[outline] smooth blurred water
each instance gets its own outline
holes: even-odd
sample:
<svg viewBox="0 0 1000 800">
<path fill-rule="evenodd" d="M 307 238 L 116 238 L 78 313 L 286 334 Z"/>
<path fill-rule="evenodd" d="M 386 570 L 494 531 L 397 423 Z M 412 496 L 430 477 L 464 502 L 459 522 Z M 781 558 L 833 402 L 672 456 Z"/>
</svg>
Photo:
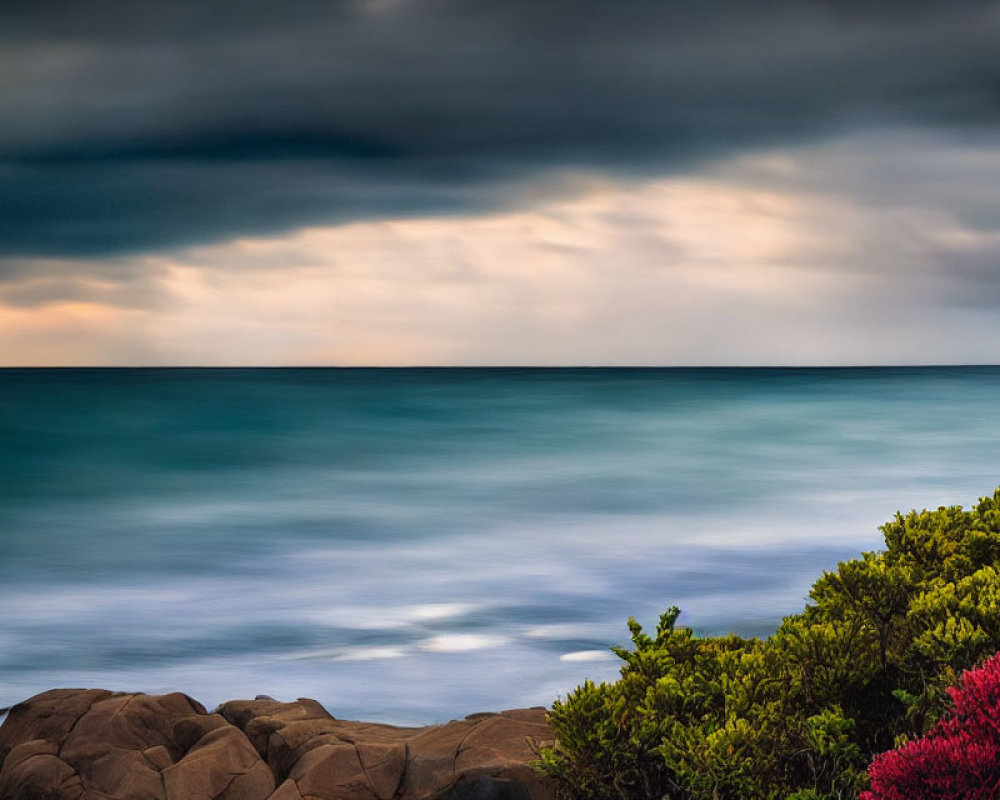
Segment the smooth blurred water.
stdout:
<svg viewBox="0 0 1000 800">
<path fill-rule="evenodd" d="M 99 686 L 121 690 L 186 691 L 208 705 L 265 692 L 280 699 L 315 696 L 337 716 L 422 724 L 489 709 L 548 703 L 586 678 L 611 679 L 618 668 L 607 646 L 626 641 L 629 614 L 649 625 L 671 603 L 683 607 L 682 621 L 703 632 L 769 633 L 785 614 L 796 612 L 819 571 L 881 543 L 877 527 L 899 509 L 971 503 L 1000 484 L 1000 368 L 635 370 L 542 369 L 352 370 L 244 369 L 0 370 L 0 707 L 55 686 Z"/>
</svg>

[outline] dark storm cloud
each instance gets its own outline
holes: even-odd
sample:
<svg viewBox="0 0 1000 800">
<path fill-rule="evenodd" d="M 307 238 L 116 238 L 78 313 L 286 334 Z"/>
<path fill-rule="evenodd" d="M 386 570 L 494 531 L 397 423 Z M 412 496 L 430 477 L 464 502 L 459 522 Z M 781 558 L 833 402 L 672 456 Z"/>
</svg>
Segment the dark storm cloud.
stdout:
<svg viewBox="0 0 1000 800">
<path fill-rule="evenodd" d="M 82 255 L 147 250 L 358 218 L 489 209 L 510 202 L 511 187 L 542 170 L 578 167 L 630 172 L 682 170 L 703 159 L 761 145 L 807 140 L 850 129 L 898 124 L 992 129 L 1000 120 L 1000 8 L 996 3 L 728 2 L 484 2 L 480 0 L 373 0 L 350 2 L 73 2 L 5 2 L 0 21 L 0 109 L 0 253 Z"/>
</svg>

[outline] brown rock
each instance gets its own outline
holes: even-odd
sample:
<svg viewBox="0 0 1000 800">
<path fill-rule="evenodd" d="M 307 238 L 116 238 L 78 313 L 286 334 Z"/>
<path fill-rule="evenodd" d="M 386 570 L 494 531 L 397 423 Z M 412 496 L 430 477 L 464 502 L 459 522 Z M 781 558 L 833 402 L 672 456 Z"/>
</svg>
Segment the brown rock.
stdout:
<svg viewBox="0 0 1000 800">
<path fill-rule="evenodd" d="M 224 723 L 203 735 L 181 760 L 163 770 L 162 775 L 167 800 L 211 800 L 216 797 L 220 800 L 260 798 L 264 800 L 272 794 L 275 788 L 273 774 L 261 760 L 245 736 L 237 728 Z"/>
<path fill-rule="evenodd" d="M 294 780 L 288 779 L 281 784 L 275 792 L 271 796 L 268 800 L 303 800 L 303 799 Z"/>
<path fill-rule="evenodd" d="M 370 742 L 364 741 L 356 744 L 361 764 L 378 800 L 391 800 L 397 793 L 408 759 L 408 748 L 404 742 Z"/>
<path fill-rule="evenodd" d="M 147 800 L 549 800 L 551 794 L 530 766 L 534 743 L 552 738 L 543 708 L 475 715 L 443 725 L 413 728 L 337 720 L 312 699 L 283 704 L 270 698 L 226 703 L 212 714 L 183 694 L 152 696 L 91 690 L 58 690 L 42 694 L 14 707 L 0 730 L 0 796 L 4 800 Z"/>
<path fill-rule="evenodd" d="M 302 796 L 333 800 L 375 800 L 375 796 L 359 760 L 356 748 L 350 744 L 344 743 L 339 745 L 325 744 L 311 749 L 297 762 L 290 776 L 296 783 Z"/>
<path fill-rule="evenodd" d="M 162 770 L 169 766 L 172 762 L 172 758 L 168 750 L 163 746 L 156 746 L 145 750 L 144 749 L 143 754 L 152 767 L 158 770 Z"/>
<path fill-rule="evenodd" d="M 293 780 L 302 797 L 318 800 L 448 800 L 547 800 L 552 794 L 529 765 L 534 757 L 533 743 L 550 740 L 552 736 L 543 708 L 477 714 L 443 725 L 420 728 L 401 728 L 370 723 L 337 720 L 316 702 L 303 699 L 290 704 L 270 700 L 232 701 L 221 706 L 218 713 L 242 729 L 281 781 Z"/>
<path fill-rule="evenodd" d="M 218 715 L 208 715 L 200 704 L 181 693 L 159 696 L 76 690 L 59 690 L 39 695 L 15 707 L 0 730 L 0 744 L 6 757 L 0 769 L 0 799 L 17 800 L 39 797 L 78 800 L 170 800 L 169 786 L 184 785 L 181 793 L 172 795 L 190 800 L 266 800 L 274 789 L 273 776 L 244 735 Z"/>
<path fill-rule="evenodd" d="M 57 756 L 58 748 L 54 743 L 43 739 L 35 739 L 16 745 L 8 752 L 0 778 L 0 798 L 10 798 L 51 797 L 69 800 L 79 796 L 79 792 L 74 794 L 64 788 L 76 775 L 76 771 Z"/>
<path fill-rule="evenodd" d="M 5 757 L 14 745 L 32 739 L 40 739 L 62 742 L 73 727 L 95 702 L 112 696 L 111 692 L 103 690 L 57 689 L 36 696 L 25 702 L 13 706 L 0 729 L 0 768 L 3 767 Z"/>
</svg>

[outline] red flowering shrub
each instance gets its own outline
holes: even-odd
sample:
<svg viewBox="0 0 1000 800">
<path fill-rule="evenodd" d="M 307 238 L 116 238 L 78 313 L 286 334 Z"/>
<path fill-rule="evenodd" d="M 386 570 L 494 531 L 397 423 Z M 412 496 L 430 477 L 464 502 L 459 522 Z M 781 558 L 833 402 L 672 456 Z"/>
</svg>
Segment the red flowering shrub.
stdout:
<svg viewBox="0 0 1000 800">
<path fill-rule="evenodd" d="M 980 667 L 963 673 L 960 687 L 948 689 L 955 707 L 921 739 L 911 741 L 895 750 L 879 754 L 868 769 L 872 788 L 862 794 L 860 800 L 995 800 L 1000 797 L 1000 652 Z"/>
</svg>

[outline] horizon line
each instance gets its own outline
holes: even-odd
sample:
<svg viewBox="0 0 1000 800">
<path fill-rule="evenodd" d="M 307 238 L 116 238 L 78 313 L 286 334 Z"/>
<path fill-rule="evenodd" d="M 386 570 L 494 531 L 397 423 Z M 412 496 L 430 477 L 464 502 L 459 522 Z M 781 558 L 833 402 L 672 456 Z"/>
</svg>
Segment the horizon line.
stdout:
<svg viewBox="0 0 1000 800">
<path fill-rule="evenodd" d="M 155 365 L 133 364 L 111 365 L 64 365 L 60 364 L 42 365 L 0 365 L 0 371 L 27 370 L 271 370 L 537 370 L 735 370 L 816 370 L 899 369 L 991 368 L 1000 367 L 1000 363 L 955 363 L 901 364 L 748 364 L 661 365 L 643 364 L 573 364 L 551 365 L 527 364 L 484 364 L 448 365 L 432 364 L 344 365 L 311 365 L 277 364 L 241 365 L 226 364 L 212 365 L 182 364 Z"/>
</svg>

